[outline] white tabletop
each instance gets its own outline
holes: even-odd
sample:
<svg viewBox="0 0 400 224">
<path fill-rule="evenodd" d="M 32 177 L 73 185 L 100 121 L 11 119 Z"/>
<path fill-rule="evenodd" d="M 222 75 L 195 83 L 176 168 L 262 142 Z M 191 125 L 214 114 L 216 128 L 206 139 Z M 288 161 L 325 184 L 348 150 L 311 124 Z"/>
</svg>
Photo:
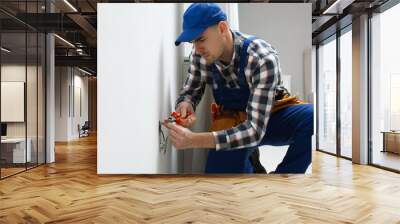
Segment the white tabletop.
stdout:
<svg viewBox="0 0 400 224">
<path fill-rule="evenodd" d="M 25 140 L 25 138 L 7 138 L 5 139 L 1 139 L 1 143 L 17 143 L 24 142 Z M 28 140 L 29 142 L 29 139 Z"/>
</svg>

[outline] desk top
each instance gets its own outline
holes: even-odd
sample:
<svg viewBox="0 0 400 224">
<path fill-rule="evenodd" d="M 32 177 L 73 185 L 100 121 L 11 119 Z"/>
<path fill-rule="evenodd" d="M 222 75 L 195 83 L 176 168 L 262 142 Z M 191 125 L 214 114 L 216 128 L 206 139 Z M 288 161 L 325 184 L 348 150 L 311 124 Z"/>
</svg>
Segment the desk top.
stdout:
<svg viewBox="0 0 400 224">
<path fill-rule="evenodd" d="M 13 144 L 23 142 L 25 141 L 25 138 L 7 138 L 5 139 L 1 139 L 1 143 L 15 143 Z M 26 140 L 30 141 L 30 138 L 29 138 Z"/>
<path fill-rule="evenodd" d="M 381 133 L 395 134 L 400 134 L 400 131 L 395 130 L 397 131 L 392 130 L 394 131 L 381 131 Z"/>
</svg>

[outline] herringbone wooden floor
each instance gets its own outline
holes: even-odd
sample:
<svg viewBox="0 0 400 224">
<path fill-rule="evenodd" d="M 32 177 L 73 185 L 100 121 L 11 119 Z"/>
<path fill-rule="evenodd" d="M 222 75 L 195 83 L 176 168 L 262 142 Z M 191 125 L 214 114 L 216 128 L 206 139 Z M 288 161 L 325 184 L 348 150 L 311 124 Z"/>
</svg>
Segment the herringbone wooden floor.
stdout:
<svg viewBox="0 0 400 224">
<path fill-rule="evenodd" d="M 317 152 L 313 155 L 313 175 L 274 175 L 242 176 L 238 175 L 222 176 L 113 176 L 97 176 L 96 171 L 96 140 L 94 136 L 73 142 L 56 145 L 56 163 L 40 167 L 4 180 L 0 181 L 0 223 L 214 223 L 374 223 L 400 223 L 400 175 L 371 167 L 355 165 L 348 161 Z"/>
</svg>

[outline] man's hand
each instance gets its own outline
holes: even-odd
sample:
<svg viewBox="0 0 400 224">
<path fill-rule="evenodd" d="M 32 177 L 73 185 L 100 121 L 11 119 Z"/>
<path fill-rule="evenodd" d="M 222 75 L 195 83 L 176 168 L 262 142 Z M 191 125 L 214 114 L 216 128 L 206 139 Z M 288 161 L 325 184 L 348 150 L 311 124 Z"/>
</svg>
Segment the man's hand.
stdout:
<svg viewBox="0 0 400 224">
<path fill-rule="evenodd" d="M 191 126 L 195 123 L 196 119 L 196 118 L 192 104 L 188 102 L 182 101 L 183 102 L 179 103 L 176 109 L 176 112 L 180 113 L 182 126 L 186 127 L 190 127 Z M 191 114 L 188 116 L 186 115 Z"/>
<path fill-rule="evenodd" d="M 188 129 L 179 125 L 174 124 L 164 120 L 163 125 L 169 129 L 169 136 L 172 143 L 175 147 L 177 149 L 182 149 L 193 148 L 194 146 L 194 133 Z"/>
<path fill-rule="evenodd" d="M 169 129 L 169 136 L 172 143 L 175 147 L 177 149 L 200 148 L 214 148 L 216 147 L 214 138 L 212 133 L 210 132 L 205 132 L 197 133 L 193 132 L 186 128 L 176 124 L 170 123 L 166 120 L 162 124 Z"/>
</svg>

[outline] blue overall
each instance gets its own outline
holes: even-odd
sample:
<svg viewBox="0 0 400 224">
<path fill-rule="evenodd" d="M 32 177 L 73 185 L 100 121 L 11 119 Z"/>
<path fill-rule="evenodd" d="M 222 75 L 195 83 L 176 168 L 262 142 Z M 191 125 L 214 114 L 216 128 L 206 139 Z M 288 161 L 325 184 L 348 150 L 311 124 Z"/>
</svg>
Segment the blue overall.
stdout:
<svg viewBox="0 0 400 224">
<path fill-rule="evenodd" d="M 279 146 L 290 145 L 286 154 L 283 160 L 278 166 L 274 173 L 304 173 L 311 162 L 311 137 L 313 133 L 313 106 L 309 104 L 300 104 L 287 107 L 270 114 L 265 134 L 259 145 L 268 145 Z M 238 78 L 240 88 L 227 88 L 220 74 L 214 63 L 212 66 L 214 83 L 213 93 L 215 100 L 218 105 L 223 105 L 223 109 L 245 111 L 249 100 L 250 92 L 246 79 L 244 71 L 247 61 L 248 56 L 247 51 L 248 46 L 255 37 L 250 37 L 245 40 L 240 52 L 240 64 Z M 209 149 L 205 172 L 208 173 L 253 173 L 253 168 L 251 164 L 250 156 L 258 146 L 234 150 L 221 150 Z"/>
</svg>

